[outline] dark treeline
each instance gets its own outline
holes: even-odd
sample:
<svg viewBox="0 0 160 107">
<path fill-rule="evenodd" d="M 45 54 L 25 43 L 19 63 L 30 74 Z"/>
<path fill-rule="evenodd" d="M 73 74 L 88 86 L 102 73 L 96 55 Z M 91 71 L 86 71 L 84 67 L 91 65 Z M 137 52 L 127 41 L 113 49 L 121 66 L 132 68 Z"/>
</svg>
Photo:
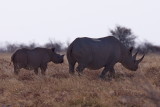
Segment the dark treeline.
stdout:
<svg viewBox="0 0 160 107">
<path fill-rule="evenodd" d="M 12 43 L 14 44 L 7 43 L 5 47 L 1 47 L 0 50 L 1 53 L 12 53 L 16 51 L 18 49 L 24 48 L 33 49 L 37 47 L 52 48 L 54 47 L 55 48 L 57 52 L 62 52 L 66 51 L 66 47 L 64 47 L 63 43 L 56 41 L 53 42 L 52 40 L 48 40 L 50 41 L 48 42 L 42 46 L 39 45 L 35 43 L 31 43 L 28 45 L 24 44 L 20 44 Z"/>
<path fill-rule="evenodd" d="M 133 47 L 136 49 L 133 51 L 139 51 L 139 53 L 159 53 L 160 55 L 160 46 L 156 46 L 151 43 L 147 42 L 140 43 L 137 47 L 135 40 L 137 38 L 133 33 L 131 29 L 124 27 L 120 26 L 116 26 L 116 28 L 112 30 L 110 30 L 110 35 L 115 37 L 128 48 Z M 6 47 L 4 47 L 0 48 L 0 52 L 3 53 L 1 52 L 11 53 L 17 50 L 18 49 L 25 48 L 32 49 L 38 47 L 51 48 L 55 47 L 57 52 L 65 52 L 67 48 L 68 47 L 64 47 L 64 44 L 60 42 L 49 40 L 49 43 L 48 41 L 45 45 L 41 46 L 37 45 L 39 44 L 33 43 L 28 44 L 30 45 L 20 44 L 9 44 L 11 43 L 6 44 Z M 68 45 L 71 43 L 67 42 L 67 46 Z"/>
<path fill-rule="evenodd" d="M 148 42 L 143 42 L 145 43 L 140 43 L 142 44 L 138 46 L 137 49 L 137 51 L 138 49 L 140 53 L 144 53 L 142 52 L 149 53 L 155 53 L 160 54 L 160 46 L 153 45 L 152 43 Z"/>
</svg>

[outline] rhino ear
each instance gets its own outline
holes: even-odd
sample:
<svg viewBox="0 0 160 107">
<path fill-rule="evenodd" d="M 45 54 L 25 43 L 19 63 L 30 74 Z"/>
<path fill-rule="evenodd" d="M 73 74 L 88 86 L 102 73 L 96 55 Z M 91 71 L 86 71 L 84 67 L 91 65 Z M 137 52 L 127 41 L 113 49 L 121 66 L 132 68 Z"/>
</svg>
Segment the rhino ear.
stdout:
<svg viewBox="0 0 160 107">
<path fill-rule="evenodd" d="M 55 48 L 50 49 L 54 52 L 55 50 Z"/>
<path fill-rule="evenodd" d="M 132 46 L 129 50 L 129 54 L 132 54 L 133 48 Z"/>
</svg>

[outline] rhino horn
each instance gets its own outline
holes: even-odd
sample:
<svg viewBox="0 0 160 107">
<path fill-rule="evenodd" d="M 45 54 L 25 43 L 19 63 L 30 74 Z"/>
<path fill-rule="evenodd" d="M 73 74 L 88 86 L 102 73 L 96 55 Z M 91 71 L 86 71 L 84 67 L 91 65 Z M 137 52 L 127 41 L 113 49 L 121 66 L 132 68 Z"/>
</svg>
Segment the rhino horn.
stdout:
<svg viewBox="0 0 160 107">
<path fill-rule="evenodd" d="M 136 61 L 136 57 L 138 53 L 138 50 L 133 57 Z"/>
<path fill-rule="evenodd" d="M 145 55 L 144 53 L 143 56 L 138 60 L 136 61 L 139 63 L 142 61 Z"/>
</svg>

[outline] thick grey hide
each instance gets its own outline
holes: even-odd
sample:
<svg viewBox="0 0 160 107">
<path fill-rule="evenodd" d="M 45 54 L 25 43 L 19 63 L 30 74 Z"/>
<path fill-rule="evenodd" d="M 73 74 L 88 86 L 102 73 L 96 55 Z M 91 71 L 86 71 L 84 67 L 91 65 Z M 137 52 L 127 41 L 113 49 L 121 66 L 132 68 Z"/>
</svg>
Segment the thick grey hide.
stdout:
<svg viewBox="0 0 160 107">
<path fill-rule="evenodd" d="M 114 69 L 114 65 L 118 62 L 122 63 L 123 66 L 130 70 L 134 71 L 138 69 L 138 65 L 142 60 L 144 58 L 144 54 L 143 57 L 141 59 L 137 60 L 136 59 L 137 52 L 136 55 L 132 56 L 132 52 L 133 48 L 128 49 L 118 40 L 115 37 L 111 36 L 107 36 L 109 37 L 97 38 L 98 39 L 85 37 L 81 38 L 77 38 L 72 42 L 68 48 L 67 53 L 67 57 L 69 65 L 69 71 L 70 73 L 74 73 L 74 67 L 76 62 L 78 63 L 78 67 L 75 69 L 79 72 L 77 73 L 81 73 L 84 69 L 85 68 L 87 68 L 95 70 L 104 67 L 104 69 L 101 74 L 100 77 L 104 77 L 107 71 L 111 71 L 110 72 L 113 76 L 115 72 Z"/>
</svg>

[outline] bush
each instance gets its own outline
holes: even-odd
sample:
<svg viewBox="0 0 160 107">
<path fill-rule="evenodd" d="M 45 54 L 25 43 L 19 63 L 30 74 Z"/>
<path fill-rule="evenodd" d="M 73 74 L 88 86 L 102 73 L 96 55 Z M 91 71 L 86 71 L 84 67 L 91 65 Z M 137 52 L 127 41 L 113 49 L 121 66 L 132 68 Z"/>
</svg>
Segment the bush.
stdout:
<svg viewBox="0 0 160 107">
<path fill-rule="evenodd" d="M 139 45 L 137 49 L 138 49 L 141 54 L 143 52 L 148 53 L 160 53 L 160 47 L 152 44 L 153 43 L 146 42 L 142 43 L 141 45 Z"/>
</svg>

